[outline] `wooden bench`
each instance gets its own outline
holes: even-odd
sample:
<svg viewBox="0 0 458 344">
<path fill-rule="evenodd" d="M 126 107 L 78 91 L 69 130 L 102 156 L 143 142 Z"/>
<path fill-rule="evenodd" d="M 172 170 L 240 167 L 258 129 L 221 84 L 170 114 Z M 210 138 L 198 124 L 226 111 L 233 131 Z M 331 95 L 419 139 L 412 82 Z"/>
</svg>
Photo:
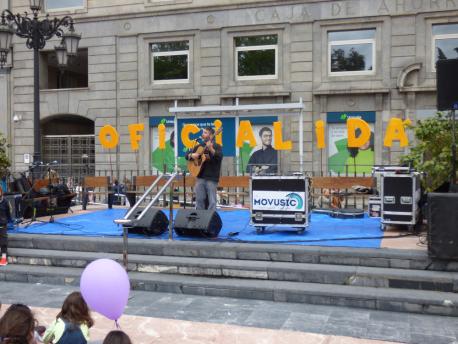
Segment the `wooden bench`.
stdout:
<svg viewBox="0 0 458 344">
<path fill-rule="evenodd" d="M 148 188 L 160 177 L 156 175 L 148 175 L 146 176 L 134 176 L 131 190 L 127 190 L 126 194 L 132 207 L 135 202 L 138 195 L 143 195 Z M 186 176 L 185 178 L 181 176 L 177 176 L 172 184 L 174 188 L 182 188 L 186 185 L 186 189 L 189 187 L 193 187 L 195 179 L 194 177 Z M 164 179 L 160 180 L 156 186 L 156 192 L 161 187 L 168 181 L 165 177 Z M 185 199 L 186 197 L 186 193 L 192 193 L 185 190 L 183 190 Z M 164 194 L 164 200 L 167 198 Z"/>
<path fill-rule="evenodd" d="M 237 205 L 241 200 L 244 205 L 249 195 L 249 176 L 222 176 L 219 181 L 217 195 L 229 205 L 233 200 Z M 196 178 L 191 176 L 186 176 L 178 175 L 172 184 L 175 190 L 175 195 L 182 195 L 182 200 L 185 204 L 189 196 L 192 200 L 195 193 L 193 189 L 195 185 Z M 126 191 L 131 205 L 133 205 L 131 199 L 133 200 L 137 195 L 142 195 L 156 180 L 158 176 L 151 175 L 149 176 L 134 176 L 133 181 L 132 190 Z M 166 178 L 158 183 L 158 188 L 164 185 L 166 181 Z"/>
<path fill-rule="evenodd" d="M 147 176 L 133 176 L 132 184 L 130 189 L 126 190 L 126 195 L 128 200 L 131 207 L 136 203 L 137 199 L 137 195 L 143 195 L 146 190 L 151 186 L 151 184 L 155 182 L 158 177 L 159 176 L 153 175 L 149 175 Z"/>
<path fill-rule="evenodd" d="M 151 184 L 155 182 L 158 177 L 159 176 L 134 176 L 133 179 L 133 190 L 129 190 L 129 192 L 131 192 L 139 194 L 143 194 L 147 188 L 151 186 Z M 140 188 L 144 188 L 145 190 L 140 190 L 138 189 Z"/>
<path fill-rule="evenodd" d="M 371 177 L 343 177 L 337 176 L 333 177 L 311 177 L 311 188 L 310 192 L 314 204 L 317 197 L 319 201 L 318 207 L 323 207 L 323 197 L 330 197 L 329 204 L 334 204 L 334 207 L 338 207 L 337 202 L 343 207 L 348 207 L 350 197 L 353 197 L 353 205 L 357 206 L 357 198 L 362 199 L 362 206 L 365 207 L 366 200 L 370 195 L 362 193 L 358 193 L 352 188 L 355 186 L 362 186 L 370 189 L 375 186 L 375 178 Z M 332 198 L 336 199 L 334 203 Z M 342 201 L 344 201 L 342 205 Z"/>
<path fill-rule="evenodd" d="M 96 195 L 106 195 L 108 199 L 114 194 L 111 187 L 110 181 L 110 177 L 106 176 L 85 176 L 83 180 L 82 189 L 82 209 L 85 210 L 87 209 L 89 194 Z M 108 200 L 108 208 L 112 209 L 112 203 Z M 94 190 L 88 190 L 92 188 Z"/>
<path fill-rule="evenodd" d="M 249 196 L 250 176 L 224 176 L 221 177 L 218 185 L 219 191 L 217 192 L 220 197 L 227 205 L 231 205 L 231 200 L 234 200 L 235 204 L 240 204 L 245 205 L 246 200 L 247 198 L 249 202 Z"/>
<path fill-rule="evenodd" d="M 221 176 L 217 188 L 217 194 L 220 198 L 220 204 L 222 199 L 228 206 L 233 201 L 238 205 L 242 200 L 242 204 L 245 204 L 245 199 L 249 197 L 249 184 L 250 176 Z M 184 202 L 186 202 L 187 196 L 191 196 L 191 200 L 195 195 L 194 189 L 196 178 L 191 176 L 187 176 L 185 177 L 181 177 L 174 182 L 174 187 L 183 189 L 182 193 L 183 195 Z"/>
<path fill-rule="evenodd" d="M 217 194 L 220 198 L 220 204 L 222 199 L 227 205 L 231 204 L 232 199 L 237 205 L 241 199 L 243 205 L 245 202 L 245 198 L 249 198 L 249 176 L 222 176 L 219 181 L 217 189 Z M 187 176 L 179 178 L 174 184 L 174 187 L 183 189 L 183 193 L 182 191 L 185 203 L 188 195 L 192 198 L 196 195 L 193 189 L 195 185 L 196 178 L 191 176 Z"/>
</svg>

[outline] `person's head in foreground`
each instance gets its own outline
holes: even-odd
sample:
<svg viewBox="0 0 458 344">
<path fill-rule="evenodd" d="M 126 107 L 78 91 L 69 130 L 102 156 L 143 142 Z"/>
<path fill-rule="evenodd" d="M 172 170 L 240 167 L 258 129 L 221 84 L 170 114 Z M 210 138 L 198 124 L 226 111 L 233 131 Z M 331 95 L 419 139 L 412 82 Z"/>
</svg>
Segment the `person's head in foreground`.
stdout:
<svg viewBox="0 0 458 344">
<path fill-rule="evenodd" d="M 88 307 L 80 292 L 73 292 L 68 295 L 63 304 L 60 312 L 57 316 L 57 318 L 61 318 L 66 321 L 76 324 L 86 324 L 89 328 L 93 326 L 94 322 L 92 318 Z"/>
<path fill-rule="evenodd" d="M 34 330 L 36 325 L 36 321 L 32 312 L 28 306 L 21 304 L 13 304 L 8 308 L 3 316 L 0 320 L 0 344 L 34 344 Z"/>
<path fill-rule="evenodd" d="M 122 331 L 118 330 L 115 330 L 108 333 L 103 342 L 103 344 L 132 344 L 132 343 L 128 335 Z"/>
</svg>

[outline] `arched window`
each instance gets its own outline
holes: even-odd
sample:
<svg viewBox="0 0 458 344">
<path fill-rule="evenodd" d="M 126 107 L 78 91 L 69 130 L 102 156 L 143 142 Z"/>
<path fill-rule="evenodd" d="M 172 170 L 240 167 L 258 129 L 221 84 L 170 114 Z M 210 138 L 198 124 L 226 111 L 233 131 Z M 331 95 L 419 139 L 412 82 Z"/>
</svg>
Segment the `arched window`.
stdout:
<svg viewBox="0 0 458 344">
<path fill-rule="evenodd" d="M 42 135 L 43 162 L 47 163 L 56 161 L 57 162 L 53 168 L 58 171 L 61 177 L 65 179 L 72 176 L 76 183 L 82 177 L 86 175 L 93 175 L 95 170 L 95 135 L 94 122 L 84 117 L 76 115 L 56 115 L 41 121 Z"/>
</svg>

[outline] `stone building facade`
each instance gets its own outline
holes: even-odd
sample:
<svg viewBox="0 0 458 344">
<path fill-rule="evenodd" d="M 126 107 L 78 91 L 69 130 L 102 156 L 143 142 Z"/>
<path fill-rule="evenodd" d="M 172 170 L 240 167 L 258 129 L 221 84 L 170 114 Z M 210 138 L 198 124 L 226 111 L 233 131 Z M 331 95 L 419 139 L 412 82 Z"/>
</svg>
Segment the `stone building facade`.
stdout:
<svg viewBox="0 0 458 344">
<path fill-rule="evenodd" d="M 214 0 L 70 0 L 71 8 L 55 8 L 55 1 L 48 0 L 48 13 L 52 16 L 70 15 L 76 19 L 76 30 L 82 34 L 80 48 L 87 51 L 87 86 L 70 88 L 53 88 L 42 82 L 41 111 L 44 132 L 53 135 L 97 135 L 101 127 L 108 124 L 116 128 L 120 135 L 120 145 L 111 152 L 103 150 L 96 136 L 94 161 L 96 169 L 111 170 L 150 169 L 153 137 L 150 128 L 151 118 L 167 115 L 175 100 L 182 106 L 223 105 L 234 104 L 237 97 L 240 104 L 281 103 L 304 101 L 304 170 L 328 171 L 329 144 L 325 151 L 316 150 L 313 122 L 322 118 L 332 129 L 334 114 L 368 114 L 374 133 L 374 164 L 395 163 L 403 148 L 383 148 L 383 138 L 388 120 L 392 117 L 416 119 L 434 114 L 436 106 L 436 75 L 434 66 L 439 46 L 445 54 L 458 40 L 458 0 L 348 0 L 344 1 L 298 0 Z M 10 136 L 14 166 L 17 170 L 25 169 L 24 154 L 33 154 L 33 56 L 22 40 L 15 37 L 12 70 L 0 74 L 0 114 L 2 121 L 0 129 Z M 261 48 L 274 51 L 275 72 L 259 72 L 261 77 L 243 77 L 239 69 L 238 48 L 248 46 L 255 50 L 261 43 L 244 42 L 243 37 L 275 37 Z M 154 65 L 160 56 L 171 56 L 184 62 L 185 76 L 171 82 L 167 77 L 156 79 Z M 284 116 L 284 137 L 293 141 L 293 154 L 281 154 L 282 166 L 298 166 L 298 129 L 297 116 Z M 139 152 L 132 153 L 127 124 L 145 123 L 145 131 Z M 13 12 L 28 11 L 28 0 L 14 0 Z M 77 129 L 80 118 L 93 125 L 92 129 Z M 170 43 L 188 42 L 183 48 L 171 48 Z M 45 50 L 51 51 L 58 40 L 48 42 Z M 225 173 L 232 172 L 228 158 Z M 12 122 L 13 115 L 22 120 Z M 2 0 L 3 9 L 9 1 Z M 42 80 L 47 78 L 42 71 Z"/>
</svg>

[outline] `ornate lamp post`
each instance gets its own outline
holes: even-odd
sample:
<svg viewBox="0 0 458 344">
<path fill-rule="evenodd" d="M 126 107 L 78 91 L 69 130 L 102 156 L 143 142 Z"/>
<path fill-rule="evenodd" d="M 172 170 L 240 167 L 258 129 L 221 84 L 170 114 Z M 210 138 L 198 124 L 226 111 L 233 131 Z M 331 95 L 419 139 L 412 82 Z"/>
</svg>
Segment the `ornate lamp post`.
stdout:
<svg viewBox="0 0 458 344">
<path fill-rule="evenodd" d="M 0 67 L 2 68 L 5 64 L 7 59 L 7 55 L 11 48 L 13 36 L 15 35 L 26 39 L 26 46 L 34 51 L 34 162 L 41 162 L 41 140 L 40 117 L 39 69 L 39 51 L 45 47 L 47 41 L 55 36 L 62 38 L 61 45 L 55 50 L 59 60 L 59 66 L 62 67 L 61 63 L 67 62 L 68 56 L 76 56 L 81 35 L 75 33 L 73 20 L 70 16 L 66 16 L 61 19 L 55 18 L 50 20 L 48 15 L 43 19 L 39 21 L 38 14 L 43 6 L 43 0 L 29 0 L 33 16 L 29 17 L 26 11 L 25 15 L 15 14 L 6 9 L 1 13 L 0 28 Z M 62 31 L 64 27 L 69 29 L 67 32 Z M 65 47 L 65 53 L 61 50 Z"/>
</svg>

